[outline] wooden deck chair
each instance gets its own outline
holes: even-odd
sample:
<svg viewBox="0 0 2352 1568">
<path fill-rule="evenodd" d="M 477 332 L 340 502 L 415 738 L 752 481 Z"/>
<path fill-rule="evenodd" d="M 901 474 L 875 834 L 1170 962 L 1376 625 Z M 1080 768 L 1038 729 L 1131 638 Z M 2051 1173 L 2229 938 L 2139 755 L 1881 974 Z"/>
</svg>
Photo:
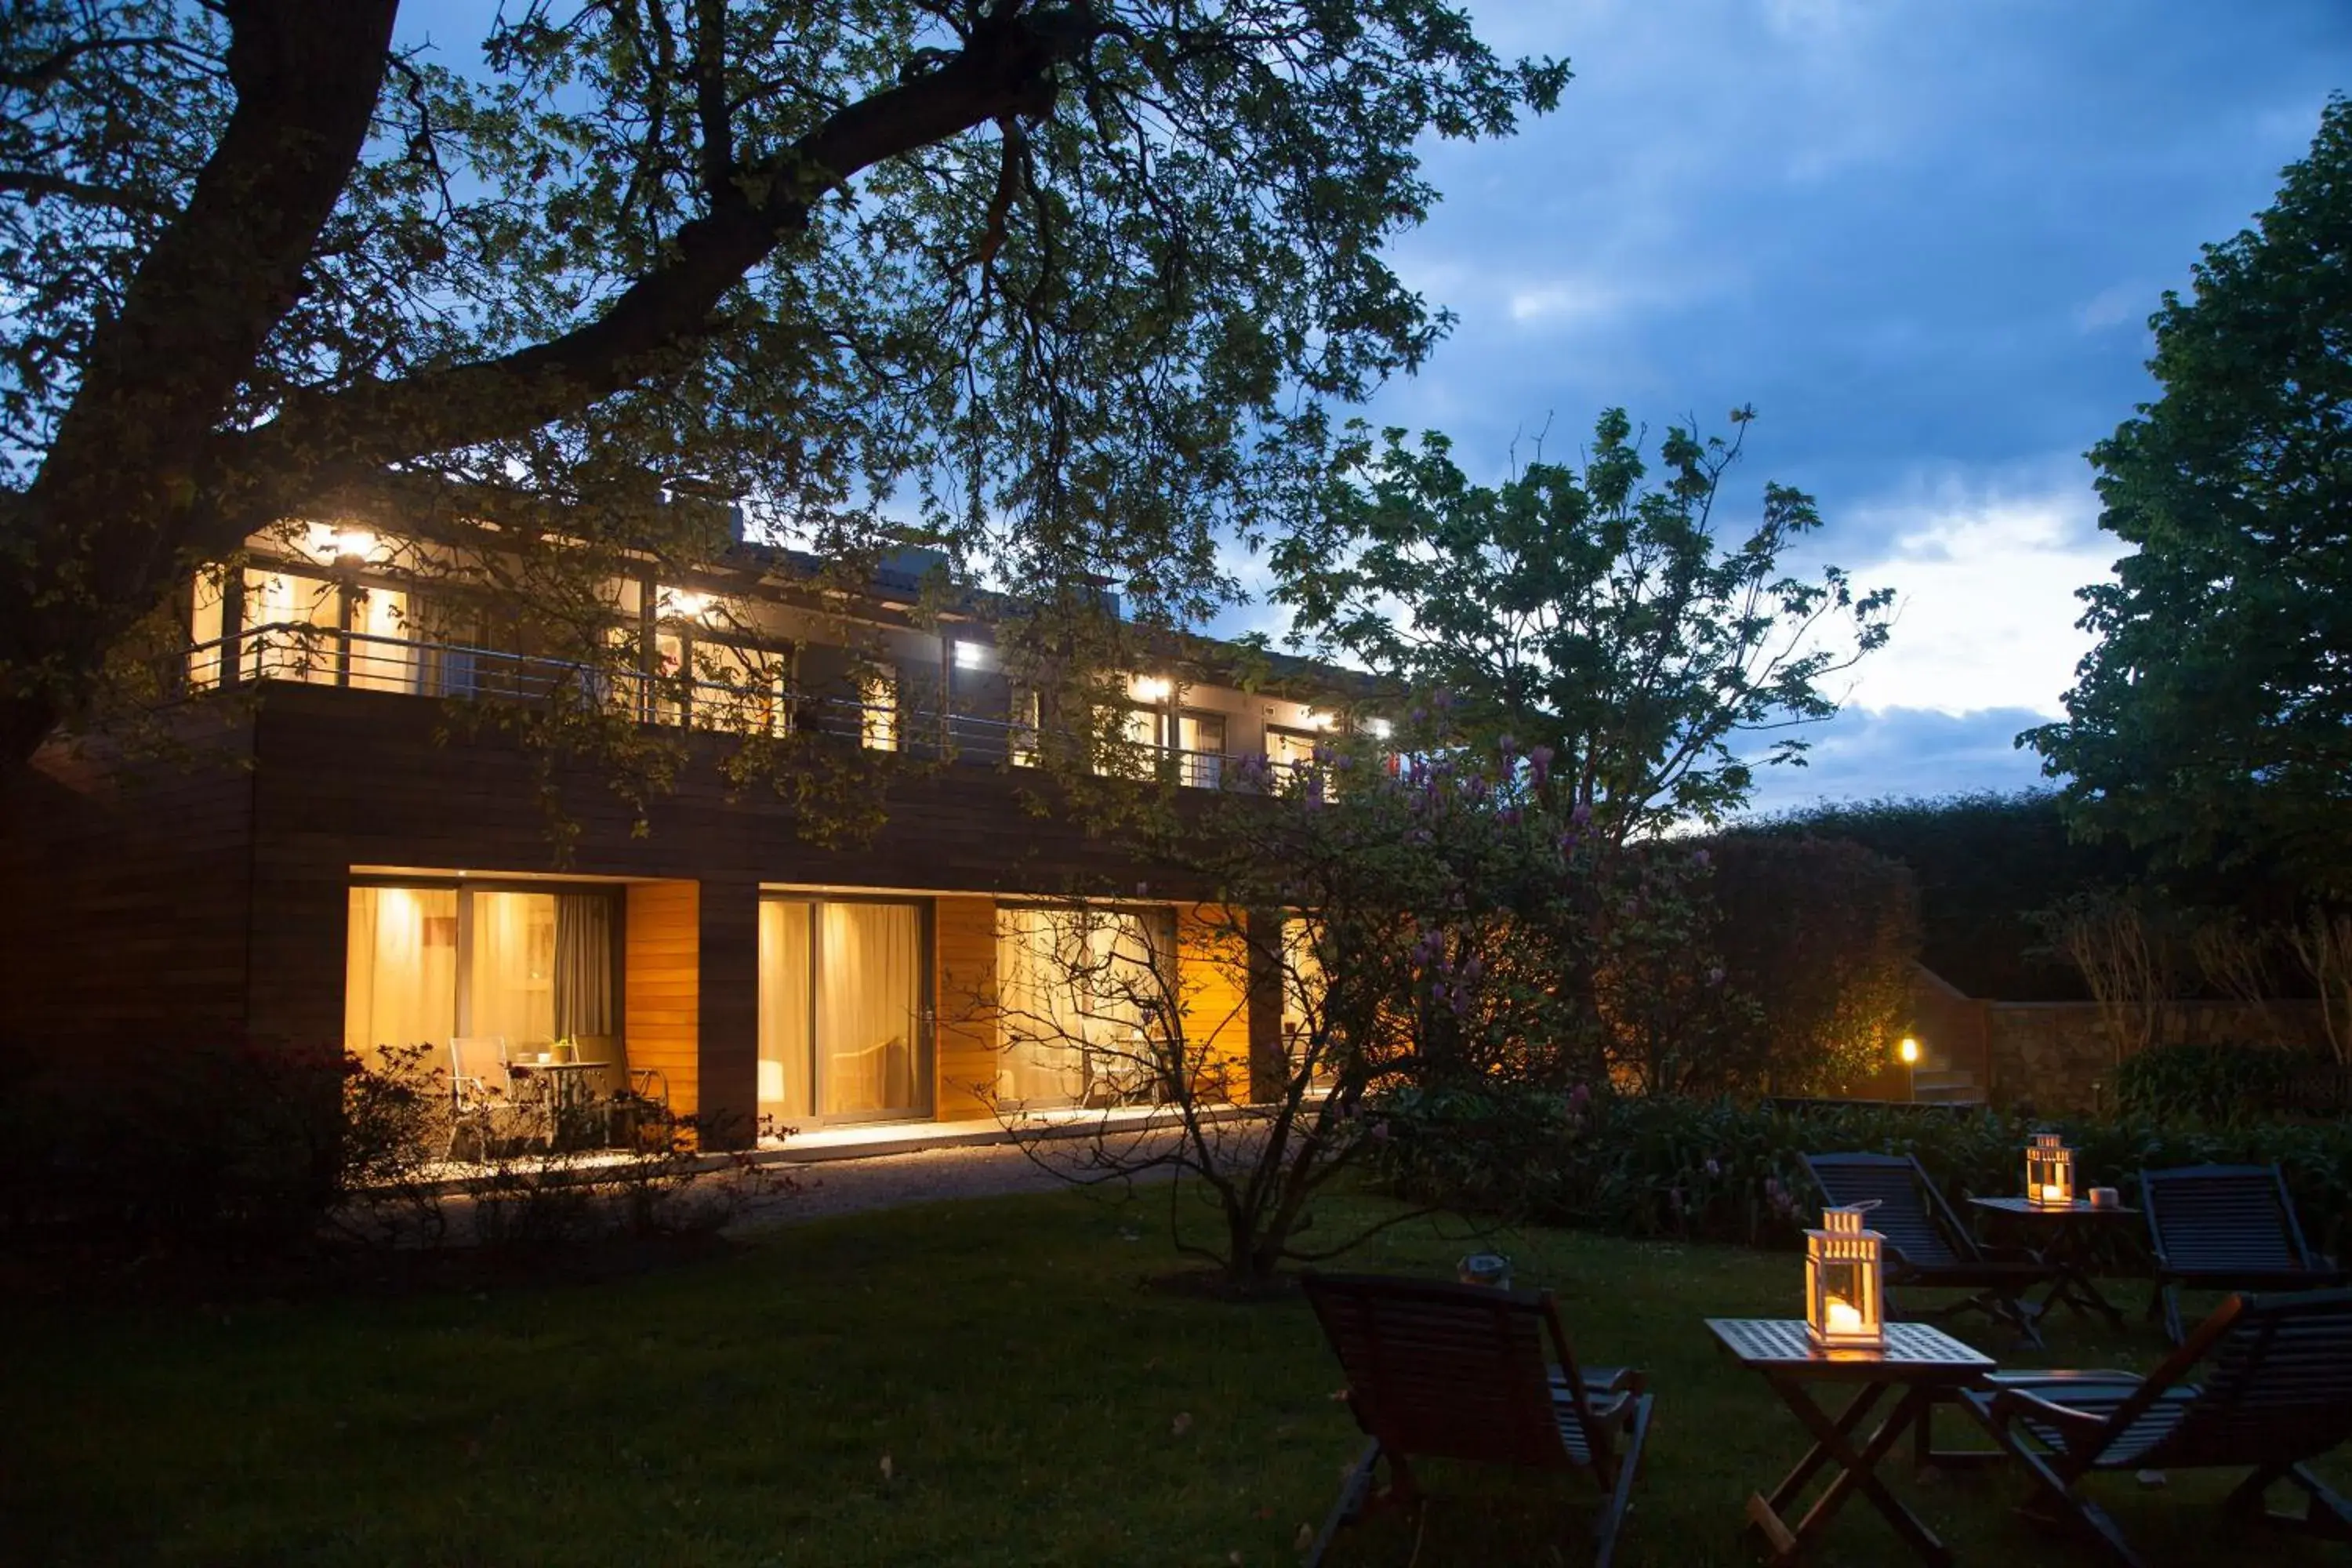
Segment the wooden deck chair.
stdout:
<svg viewBox="0 0 2352 1568">
<path fill-rule="evenodd" d="M 1421 1497 L 1411 1462 L 1426 1457 L 1585 1473 L 1598 1484 L 1606 1500 L 1593 1531 L 1597 1563 L 1607 1568 L 1624 1517 L 1647 1432 L 1653 1400 L 1639 1372 L 1579 1367 L 1570 1349 L 1550 1293 L 1371 1276 L 1307 1274 L 1305 1291 L 1348 1378 L 1348 1405 L 1368 1440 L 1305 1561 L 1318 1564 L 1339 1527 L 1355 1521 L 1372 1502 L 1374 1470 L 1384 1460 L 1391 1479 L 1386 1500 L 1410 1504 Z"/>
<path fill-rule="evenodd" d="M 2111 1518 L 2077 1489 L 2081 1478 L 2097 1471 L 2250 1467 L 2251 1472 L 2224 1502 L 2233 1513 L 2263 1517 L 2331 1540 L 2352 1542 L 2352 1505 L 2320 1483 L 2305 1463 L 2352 1438 L 2352 1289 L 2230 1298 L 2160 1366 L 2142 1380 L 2126 1373 L 2063 1374 L 2083 1380 L 2071 1386 L 2032 1382 L 1967 1394 L 2001 1446 L 2031 1476 L 2038 1500 L 2102 1549 L 2109 1561 L 2134 1568 L 2141 1563 Z M 2264 1493 L 2283 1479 L 2305 1495 L 2302 1513 L 2264 1510 Z"/>
<path fill-rule="evenodd" d="M 1972 1309 L 2015 1328 L 2026 1341 L 2040 1346 L 2036 1308 L 2023 1299 L 2029 1289 L 2053 1280 L 2057 1271 L 2030 1249 L 1989 1247 L 1979 1243 L 1956 1215 L 1915 1156 L 1864 1153 L 1806 1154 L 1805 1163 L 1832 1205 L 1875 1201 L 1878 1206 L 1868 1215 L 1868 1226 L 1885 1236 L 1890 1286 L 1960 1289 L 1974 1292 L 1965 1300 L 1928 1315 L 1940 1317 Z"/>
<path fill-rule="evenodd" d="M 2282 1173 L 2276 1165 L 2206 1165 L 2140 1172 L 2141 1192 L 2155 1261 L 2155 1287 L 2148 1315 L 2161 1316 L 2169 1340 L 2179 1345 L 2184 1337 L 2179 1297 L 2181 1287 L 2229 1291 L 2310 1289 L 2352 1283 L 2344 1270 L 2306 1247 Z"/>
</svg>

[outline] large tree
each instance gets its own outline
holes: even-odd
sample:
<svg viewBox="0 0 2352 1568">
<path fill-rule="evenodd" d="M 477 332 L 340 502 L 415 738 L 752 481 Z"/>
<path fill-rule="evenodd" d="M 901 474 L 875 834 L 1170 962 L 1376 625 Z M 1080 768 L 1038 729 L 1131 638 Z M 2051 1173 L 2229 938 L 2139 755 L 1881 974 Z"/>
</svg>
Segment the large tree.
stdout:
<svg viewBox="0 0 2352 1568">
<path fill-rule="evenodd" d="M 1422 360 L 1445 322 L 1386 266 L 1381 247 L 1433 200 L 1415 162 L 1421 138 L 1495 136 L 1558 98 L 1564 65 L 1496 59 L 1441 0 L 526 0 L 488 20 L 479 57 L 447 60 L 402 26 L 395 0 L 25 0 L 0 22 L 0 765 L 12 767 L 100 692 L 108 658 L 192 565 L 291 515 L 487 518 L 520 540 L 557 503 L 570 530 L 641 535 L 645 510 L 609 505 L 685 482 L 835 527 L 838 542 L 908 515 L 1019 581 L 1114 573 L 1147 611 L 1181 619 L 1226 591 L 1212 546 L 1220 528 L 1256 526 L 1294 448 L 1320 439 L 1321 409 Z"/>
<path fill-rule="evenodd" d="M 1275 546 L 1279 588 L 1305 637 L 1425 697 L 1411 738 L 1442 745 L 1507 738 L 1529 752 L 1543 747 L 1549 767 L 1604 837 L 1615 843 L 1678 820 L 1717 821 L 1748 798 L 1755 750 L 1773 761 L 1802 760 L 1801 727 L 1836 711 L 1828 680 L 1886 637 L 1890 591 L 1857 592 L 1835 566 L 1801 576 L 1782 563 L 1822 521 L 1804 492 L 1768 482 L 1755 517 L 1727 540 L 1717 506 L 1752 412 L 1734 411 L 1734 437 L 1702 437 L 1694 426 L 1671 426 L 1659 447 L 1662 482 L 1650 483 L 1640 436 L 1622 409 L 1601 415 L 1582 466 L 1534 460 L 1495 487 L 1471 480 L 1444 437 L 1389 430 L 1376 445 L 1362 428 L 1338 449 L 1315 510 L 1316 524 Z"/>
<path fill-rule="evenodd" d="M 2020 737 L 2042 753 L 2045 773 L 2062 779 L 2072 822 L 2188 863 L 2266 856 L 2323 891 L 2352 892 L 2352 106 L 2338 95 L 2326 105 L 2308 159 L 2286 168 L 2275 203 L 2247 230 L 2202 252 L 2188 299 L 2168 290 L 2152 320 L 2160 395 L 2092 451 L 2105 530 L 2132 547 L 2111 582 L 2084 588 L 2083 626 L 2099 637 L 2066 698 L 2068 718 Z"/>
</svg>

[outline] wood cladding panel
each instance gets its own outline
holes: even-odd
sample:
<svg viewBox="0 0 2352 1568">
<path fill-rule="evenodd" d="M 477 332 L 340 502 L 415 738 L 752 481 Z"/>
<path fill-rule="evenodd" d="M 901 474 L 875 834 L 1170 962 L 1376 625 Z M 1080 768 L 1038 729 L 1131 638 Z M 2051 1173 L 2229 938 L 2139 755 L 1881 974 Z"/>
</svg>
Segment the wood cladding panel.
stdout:
<svg viewBox="0 0 2352 1568">
<path fill-rule="evenodd" d="M 1177 920 L 1179 1006 L 1187 1046 L 1201 1060 L 1204 1091 L 1221 1099 L 1245 1100 L 1251 1098 L 1251 979 L 1248 945 L 1240 912 L 1205 905 L 1180 908 Z"/>
<path fill-rule="evenodd" d="M 697 889 L 698 949 L 694 967 L 697 986 L 696 1051 L 697 1114 L 704 1147 L 749 1147 L 758 1137 L 759 888 L 754 881 L 740 879 L 703 880 Z"/>
<path fill-rule="evenodd" d="M 1050 780 L 960 763 L 934 770 L 884 762 L 865 793 L 879 795 L 885 820 L 868 841 L 819 845 L 803 838 L 794 807 L 771 792 L 731 785 L 715 764 L 727 747 L 723 737 L 695 737 L 676 788 L 651 802 L 646 833 L 595 769 L 557 770 L 557 803 L 579 828 L 562 864 L 556 860 L 532 758 L 502 734 L 448 735 L 443 705 L 397 694 L 289 686 L 269 691 L 258 718 L 267 801 L 257 826 L 265 839 L 331 844 L 327 858 L 358 864 L 679 879 L 1034 895 L 1134 894 L 1140 880 L 1156 895 L 1184 896 L 1166 868 L 1140 867 L 1132 850 L 1086 827 L 1055 805 Z"/>
<path fill-rule="evenodd" d="M 946 1121 L 990 1118 L 999 1067 L 996 1009 L 996 900 L 984 897 L 942 897 L 934 901 L 935 1008 L 939 1022 L 935 1039 L 937 1117 Z"/>
<path fill-rule="evenodd" d="M 682 1115 L 695 1115 L 699 1106 L 700 920 L 698 885 L 691 880 L 632 884 L 625 894 L 624 952 L 624 1037 L 632 1068 L 660 1070 L 667 1081 L 672 1110 Z"/>
<path fill-rule="evenodd" d="M 251 786 L 242 731 L 189 734 L 190 753 L 123 775 L 98 752 L 49 748 L 0 783 L 0 1041 L 62 1066 L 86 1052 L 240 1044 L 247 1037 L 247 984 L 251 891 Z"/>
</svg>

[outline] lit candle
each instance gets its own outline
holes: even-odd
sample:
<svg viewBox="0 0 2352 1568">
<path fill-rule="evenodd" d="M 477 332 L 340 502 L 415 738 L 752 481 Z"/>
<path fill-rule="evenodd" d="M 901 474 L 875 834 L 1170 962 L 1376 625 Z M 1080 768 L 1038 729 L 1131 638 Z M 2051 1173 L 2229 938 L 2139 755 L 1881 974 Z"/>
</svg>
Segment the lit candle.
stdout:
<svg viewBox="0 0 2352 1568">
<path fill-rule="evenodd" d="M 1825 1305 L 1826 1327 L 1832 1333 L 1857 1333 L 1863 1326 L 1861 1314 L 1853 1305 L 1841 1298 L 1833 1296 L 1827 1299 Z"/>
</svg>

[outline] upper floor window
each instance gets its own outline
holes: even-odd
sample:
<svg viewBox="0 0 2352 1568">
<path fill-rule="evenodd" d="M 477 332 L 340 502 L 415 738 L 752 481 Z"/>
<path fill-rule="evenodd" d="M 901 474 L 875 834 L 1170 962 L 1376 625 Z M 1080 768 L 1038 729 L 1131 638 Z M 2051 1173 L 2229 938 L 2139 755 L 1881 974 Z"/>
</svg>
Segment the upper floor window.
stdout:
<svg viewBox="0 0 2352 1568">
<path fill-rule="evenodd" d="M 898 684 L 896 669 L 885 666 L 868 665 L 859 675 L 858 686 L 861 707 L 860 741 L 864 748 L 892 752 L 899 749 L 898 708 Z"/>
</svg>

